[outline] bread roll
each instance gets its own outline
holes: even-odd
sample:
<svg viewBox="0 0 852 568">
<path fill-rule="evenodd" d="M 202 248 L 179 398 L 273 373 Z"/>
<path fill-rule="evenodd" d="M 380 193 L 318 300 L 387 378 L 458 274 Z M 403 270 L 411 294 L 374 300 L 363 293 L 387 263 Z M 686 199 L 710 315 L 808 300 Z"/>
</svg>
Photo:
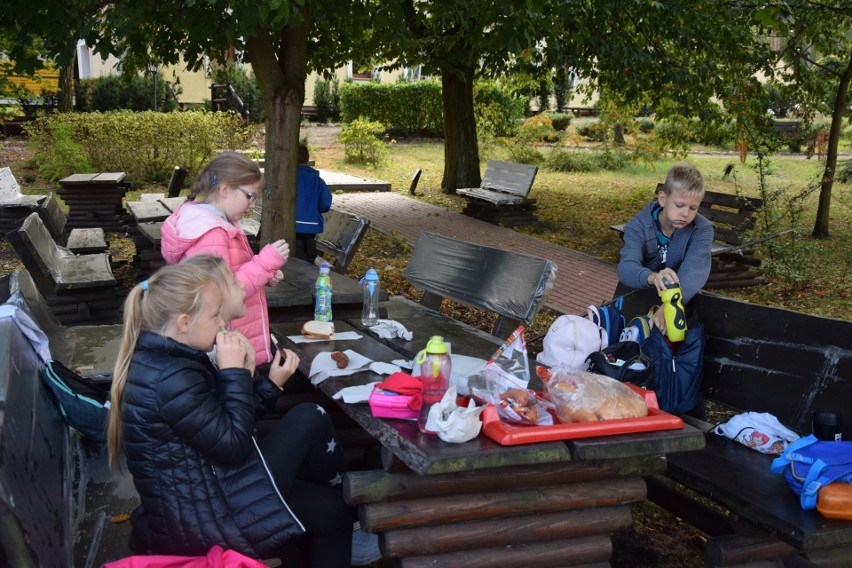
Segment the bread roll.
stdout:
<svg viewBox="0 0 852 568">
<path fill-rule="evenodd" d="M 644 417 L 648 414 L 647 406 L 641 396 L 622 383 L 609 377 L 586 372 L 563 370 L 555 371 L 547 385 L 549 395 L 556 406 L 556 414 L 562 423 L 597 421 L 603 420 Z"/>
</svg>

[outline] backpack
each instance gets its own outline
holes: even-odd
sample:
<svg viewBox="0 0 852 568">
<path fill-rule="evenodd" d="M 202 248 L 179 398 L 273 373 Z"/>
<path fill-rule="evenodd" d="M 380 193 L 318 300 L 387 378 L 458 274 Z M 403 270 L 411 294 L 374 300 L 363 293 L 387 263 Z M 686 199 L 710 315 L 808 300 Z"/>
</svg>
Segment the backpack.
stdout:
<svg viewBox="0 0 852 568">
<path fill-rule="evenodd" d="M 812 434 L 790 444 L 780 457 L 774 459 L 770 467 L 770 472 L 778 474 L 784 473 L 792 490 L 799 495 L 802 509 L 811 510 L 816 507 L 819 488 L 833 482 L 852 483 L 852 441 L 822 441 Z"/>
<path fill-rule="evenodd" d="M 578 370 L 586 370 L 586 358 L 592 353 L 600 350 L 607 346 L 607 335 L 603 329 L 588 319 L 577 315 L 562 315 L 553 322 L 543 340 L 543 350 L 536 357 L 537 362 L 550 367 L 557 367 L 562 366 Z"/>
<path fill-rule="evenodd" d="M 625 327 L 625 318 L 621 310 L 623 303 L 623 296 L 619 296 L 612 304 L 605 305 L 598 307 L 590 305 L 587 309 L 587 316 L 589 320 L 599 326 L 606 332 L 607 338 L 607 345 L 611 345 L 620 341 L 620 336 Z"/>
<path fill-rule="evenodd" d="M 655 326 L 652 330 L 649 337 L 641 346 L 641 350 L 651 361 L 655 373 L 654 386 L 660 409 L 667 412 L 679 414 L 692 410 L 700 401 L 703 376 L 703 357 L 705 341 L 703 323 L 698 322 L 689 324 L 684 341 L 679 344 L 676 354 L 667 340 Z"/>
<path fill-rule="evenodd" d="M 108 384 L 81 377 L 58 361 L 51 361 L 46 364 L 41 371 L 41 377 L 52 393 L 62 415 L 69 424 L 89 439 L 100 442 L 106 441 L 106 425 L 109 407 L 110 389 Z"/>
<path fill-rule="evenodd" d="M 624 341 L 613 344 L 598 352 L 591 353 L 587 359 L 589 372 L 605 375 L 623 382 L 628 382 L 642 388 L 654 390 L 654 373 L 652 364 L 648 357 L 641 352 L 639 343 L 632 341 Z"/>
</svg>

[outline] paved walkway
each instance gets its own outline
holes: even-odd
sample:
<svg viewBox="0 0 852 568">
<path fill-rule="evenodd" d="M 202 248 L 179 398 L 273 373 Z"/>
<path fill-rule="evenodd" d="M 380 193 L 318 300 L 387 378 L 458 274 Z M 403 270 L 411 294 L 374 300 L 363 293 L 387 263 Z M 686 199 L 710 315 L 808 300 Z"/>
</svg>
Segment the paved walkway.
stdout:
<svg viewBox="0 0 852 568">
<path fill-rule="evenodd" d="M 531 236 L 475 219 L 393 192 L 363 192 L 363 193 L 334 194 L 334 206 L 370 220 L 373 228 L 385 233 L 391 233 L 404 238 L 413 245 L 421 231 L 431 232 L 480 244 L 505 248 L 519 252 L 552 260 L 557 264 L 556 282 L 546 301 L 546 305 L 562 313 L 585 314 L 585 308 L 592 304 L 597 305 L 611 298 L 617 283 L 616 266 L 583 253 L 556 245 Z"/>
</svg>

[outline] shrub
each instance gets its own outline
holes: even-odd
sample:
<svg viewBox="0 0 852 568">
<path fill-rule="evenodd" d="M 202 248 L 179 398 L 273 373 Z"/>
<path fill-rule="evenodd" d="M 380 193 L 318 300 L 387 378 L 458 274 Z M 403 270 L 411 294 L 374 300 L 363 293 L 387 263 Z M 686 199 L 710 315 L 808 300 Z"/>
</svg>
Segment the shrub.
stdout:
<svg viewBox="0 0 852 568">
<path fill-rule="evenodd" d="M 573 115 L 564 113 L 554 112 L 550 112 L 552 113 L 547 113 L 547 115 L 551 121 L 553 129 L 556 131 L 564 131 L 570 124 L 573 118 Z"/>
<path fill-rule="evenodd" d="M 545 141 L 554 141 L 557 137 L 551 121 L 547 114 L 540 114 L 529 118 L 524 121 L 519 128 L 518 137 L 521 141 L 535 145 Z"/>
<path fill-rule="evenodd" d="M 56 181 L 74 173 L 91 171 L 91 166 L 82 151 L 80 145 L 72 140 L 69 125 L 58 121 L 51 121 L 47 127 L 50 133 L 49 139 L 42 138 L 34 141 L 30 136 L 30 141 L 35 147 L 34 158 L 39 165 L 39 170 L 44 177 L 51 181 Z"/>
<path fill-rule="evenodd" d="M 89 111 L 133 110 L 139 111 L 152 109 L 152 79 L 150 75 L 141 76 L 132 74 L 120 76 L 111 75 L 88 80 L 82 100 L 77 103 L 80 110 Z M 175 94 L 172 90 L 172 86 L 159 75 L 157 81 L 157 111 L 171 112 L 179 107 Z"/>
<path fill-rule="evenodd" d="M 316 111 L 316 120 L 321 123 L 325 123 L 330 120 L 336 122 L 340 120 L 340 105 L 339 82 L 336 77 L 329 81 L 322 78 L 317 79 L 314 89 L 314 104 Z"/>
<path fill-rule="evenodd" d="M 545 163 L 545 167 L 554 171 L 565 172 L 594 172 L 603 170 L 615 171 L 625 168 L 630 162 L 630 156 L 623 151 L 609 150 L 598 152 L 567 150 L 559 148 L 551 151 Z"/>
<path fill-rule="evenodd" d="M 200 111 L 163 113 L 148 111 L 136 113 L 128 111 L 114 111 L 106 113 L 65 113 L 42 117 L 27 125 L 30 143 L 37 148 L 48 148 L 54 144 L 56 133 L 66 134 L 72 142 L 79 145 L 81 154 L 91 166 L 90 171 L 125 171 L 130 179 L 142 181 L 167 180 L 176 164 L 186 168 L 193 177 L 201 165 L 222 149 L 243 149 L 248 147 L 248 135 L 240 118 L 232 113 L 212 113 Z"/>
<path fill-rule="evenodd" d="M 637 126 L 638 130 L 642 133 L 647 134 L 653 131 L 655 127 L 654 121 L 649 118 L 640 118 L 637 122 Z"/>
<path fill-rule="evenodd" d="M 376 167 L 383 161 L 387 151 L 385 144 L 381 139 L 386 133 L 385 127 L 381 123 L 372 121 L 361 117 L 342 126 L 337 141 L 344 144 L 344 151 L 347 161 L 357 163 L 366 164 Z"/>
<path fill-rule="evenodd" d="M 345 83 L 340 87 L 341 122 L 347 123 L 361 117 L 382 123 L 391 135 L 416 136 L 443 136 L 443 109 L 441 84 L 436 81 L 416 81 L 390 84 L 364 83 Z M 497 136 L 509 136 L 516 132 L 518 120 L 523 117 L 523 101 L 513 95 L 510 88 L 496 83 L 482 81 L 474 84 L 474 110 L 478 131 L 487 131 Z"/>
<path fill-rule="evenodd" d="M 603 141 L 604 135 L 604 130 L 600 122 L 590 122 L 578 127 L 577 132 L 584 137 L 594 141 Z"/>
<path fill-rule="evenodd" d="M 511 141 L 506 141 L 508 151 L 512 162 L 530 165 L 536 165 L 540 164 L 544 161 L 544 157 L 540 151 L 530 144 L 518 143 L 514 143 Z"/>
</svg>

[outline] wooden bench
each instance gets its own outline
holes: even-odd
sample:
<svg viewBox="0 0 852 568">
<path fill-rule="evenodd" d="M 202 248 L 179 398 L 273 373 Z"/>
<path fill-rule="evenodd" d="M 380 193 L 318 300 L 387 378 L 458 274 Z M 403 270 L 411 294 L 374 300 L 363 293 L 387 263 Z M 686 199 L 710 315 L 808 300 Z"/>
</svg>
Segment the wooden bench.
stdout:
<svg viewBox="0 0 852 568">
<path fill-rule="evenodd" d="M 538 170 L 537 166 L 532 166 L 494 160 L 489 160 L 480 187 L 456 189 L 457 194 L 467 198 L 467 203 L 463 210 L 463 214 L 496 224 L 510 226 L 534 224 L 539 220 L 534 213 L 537 207 L 535 199 L 529 199 L 528 196 Z"/>
<path fill-rule="evenodd" d="M 690 304 L 704 324 L 706 339 L 702 393 L 706 402 L 714 403 L 712 408 L 736 414 L 749 411 L 771 413 L 788 427 L 802 435 L 810 433 L 812 411 L 832 410 L 852 417 L 852 322 L 825 318 L 747 303 L 709 293 L 701 293 Z M 852 566 L 852 522 L 824 518 L 816 511 L 803 511 L 784 477 L 768 472 L 772 456 L 761 454 L 731 440 L 710 435 L 704 450 L 670 455 L 665 476 L 647 478 L 649 498 L 707 533 L 706 558 L 708 566 L 738 565 L 788 556 L 801 562 L 784 566 Z M 624 309 L 627 315 L 643 314 L 658 300 L 653 292 L 644 290 L 625 295 Z M 712 424 L 686 416 L 685 420 L 707 433 Z M 676 483 L 715 501 L 715 507 L 679 488 Z M 852 439 L 852 425 L 847 419 L 843 431 L 843 439 Z"/>
<path fill-rule="evenodd" d="M 404 275 L 415 287 L 425 291 L 420 303 L 437 311 L 444 298 L 463 303 L 498 315 L 491 333 L 505 340 L 520 323 L 529 324 L 538 312 L 556 277 L 556 264 L 549 260 L 459 240 L 423 231 L 416 243 Z"/>
<path fill-rule="evenodd" d="M 139 503 L 130 475 L 109 470 L 105 445 L 87 440 L 66 424 L 38 373 L 44 365 L 16 324 L 7 317 L 0 321 L 0 517 L 0 556 L 8 566 L 49 566 L 61 568 L 95 566 L 134 554 L 130 545 L 131 525 L 125 518 Z M 0 302 L 7 299 L 10 280 L 8 276 L 0 280 Z"/>
<path fill-rule="evenodd" d="M 359 246 L 367 231 L 370 221 L 364 218 L 337 209 L 333 209 L 323 214 L 323 231 L 316 236 L 316 247 L 324 256 L 333 260 L 333 270 L 340 274 L 345 274 L 348 267 L 355 255 Z"/>
<path fill-rule="evenodd" d="M 763 203 L 760 199 L 721 193 L 712 191 L 705 191 L 705 195 L 698 212 L 712 222 L 715 228 L 715 240 L 711 247 L 712 262 L 710 275 L 704 289 L 744 287 L 764 284 L 768 281 L 756 271 L 762 261 L 754 256 L 756 242 L 743 243 L 742 234 L 755 226 L 755 214 L 761 210 Z M 625 224 L 617 224 L 609 227 L 623 235 Z M 663 190 L 663 184 L 658 184 L 655 193 Z"/>
<path fill-rule="evenodd" d="M 11 171 L 10 167 L 2 167 L 0 171 L 0 234 L 4 234 L 19 225 L 21 221 L 38 208 L 46 200 L 47 195 L 26 195 L 21 192 L 20 186 Z"/>
<path fill-rule="evenodd" d="M 64 324 L 99 323 L 115 323 L 126 293 L 125 289 L 119 286 L 112 272 L 109 255 L 104 253 L 77 256 L 56 243 L 37 213 L 31 213 L 18 229 L 7 233 L 7 237 L 57 318 Z"/>
<path fill-rule="evenodd" d="M 51 191 L 36 211 L 42 219 L 43 223 L 57 243 L 75 254 L 82 254 L 103 253 L 107 251 L 108 243 L 105 238 L 105 231 L 101 228 L 77 228 L 67 231 L 67 217 L 60 207 L 58 202 Z"/>
</svg>

